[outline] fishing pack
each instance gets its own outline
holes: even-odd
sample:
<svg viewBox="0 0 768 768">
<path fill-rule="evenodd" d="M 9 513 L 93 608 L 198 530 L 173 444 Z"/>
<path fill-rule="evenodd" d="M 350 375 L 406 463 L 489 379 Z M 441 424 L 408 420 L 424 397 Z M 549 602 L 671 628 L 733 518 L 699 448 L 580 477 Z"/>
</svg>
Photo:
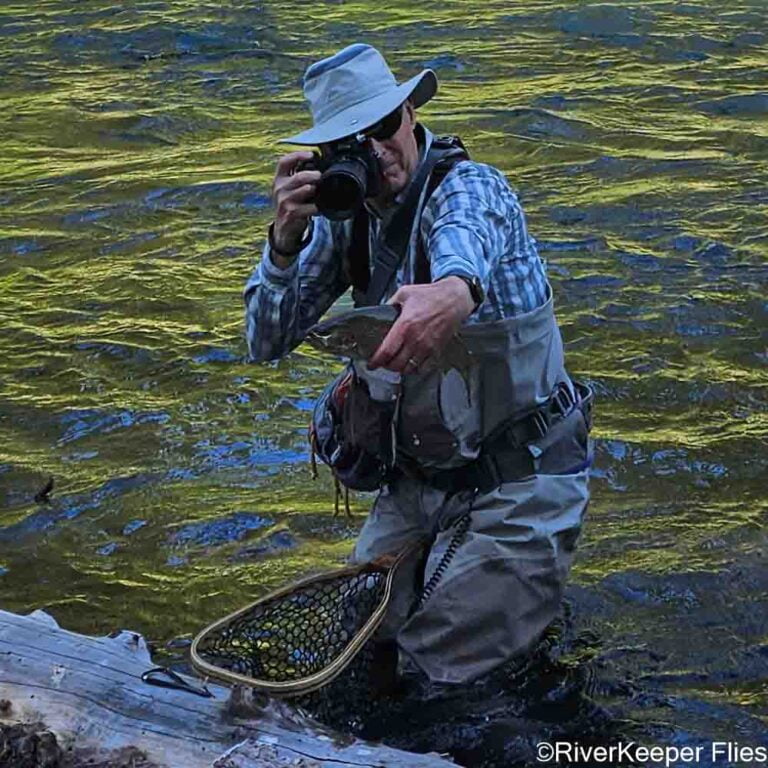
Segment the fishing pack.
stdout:
<svg viewBox="0 0 768 768">
<path fill-rule="evenodd" d="M 336 479 L 347 488 L 362 491 L 376 491 L 382 486 L 396 462 L 396 427 L 400 397 L 400 375 L 383 369 L 370 371 L 362 361 L 354 361 L 347 364 L 344 369 L 326 388 L 316 402 L 309 430 L 309 439 L 312 452 L 331 468 Z"/>
</svg>

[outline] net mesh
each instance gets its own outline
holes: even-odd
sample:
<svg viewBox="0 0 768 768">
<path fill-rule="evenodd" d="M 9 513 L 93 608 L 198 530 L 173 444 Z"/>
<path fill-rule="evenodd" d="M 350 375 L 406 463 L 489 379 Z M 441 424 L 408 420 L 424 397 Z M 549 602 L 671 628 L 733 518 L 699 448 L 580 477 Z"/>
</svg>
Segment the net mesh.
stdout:
<svg viewBox="0 0 768 768">
<path fill-rule="evenodd" d="M 340 674 L 329 683 L 309 693 L 291 699 L 292 703 L 308 712 L 313 718 L 342 732 L 361 733 L 375 712 L 379 710 L 381 702 L 373 693 L 376 687 L 374 641 L 368 640 L 344 668 Z"/>
<path fill-rule="evenodd" d="M 199 635 L 193 647 L 193 662 L 201 671 L 230 682 L 239 682 L 277 694 L 292 695 L 305 694 L 329 682 L 344 669 L 345 677 L 354 676 L 358 687 L 369 673 L 369 653 L 362 652 L 380 620 L 386 600 L 389 568 L 372 564 L 304 581 L 287 590 L 270 596 L 215 624 Z M 315 709 L 321 698 L 316 696 L 296 703 L 305 703 Z"/>
</svg>

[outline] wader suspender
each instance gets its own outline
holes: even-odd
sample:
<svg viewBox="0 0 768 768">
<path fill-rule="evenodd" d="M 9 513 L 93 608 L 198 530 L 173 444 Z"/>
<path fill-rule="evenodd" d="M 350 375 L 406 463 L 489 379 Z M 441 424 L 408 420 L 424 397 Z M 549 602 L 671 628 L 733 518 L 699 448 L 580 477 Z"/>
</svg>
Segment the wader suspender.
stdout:
<svg viewBox="0 0 768 768">
<path fill-rule="evenodd" d="M 352 237 L 349 250 L 350 258 L 350 279 L 357 295 L 355 299 L 355 306 L 375 306 L 380 303 L 406 254 L 420 197 L 424 184 L 428 181 L 425 202 L 456 163 L 469 157 L 458 137 L 441 137 L 434 140 L 425 159 L 413 180 L 403 201 L 387 226 L 380 233 L 373 247 L 373 272 L 370 271 L 369 228 L 369 214 L 363 206 L 353 220 Z M 430 282 L 429 263 L 421 242 L 421 237 L 417 237 L 418 246 L 415 270 L 416 283 Z"/>
</svg>

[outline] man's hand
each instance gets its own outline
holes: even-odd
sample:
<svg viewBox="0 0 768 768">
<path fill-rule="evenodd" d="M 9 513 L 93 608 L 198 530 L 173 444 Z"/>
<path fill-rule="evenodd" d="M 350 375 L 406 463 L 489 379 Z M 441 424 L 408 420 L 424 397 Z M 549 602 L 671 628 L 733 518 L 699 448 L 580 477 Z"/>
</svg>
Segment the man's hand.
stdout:
<svg viewBox="0 0 768 768">
<path fill-rule="evenodd" d="M 382 367 L 401 373 L 412 373 L 440 353 L 475 307 L 469 288 L 461 278 L 450 276 L 431 284 L 402 286 L 388 302 L 401 307 L 400 314 L 385 338 L 368 363 L 370 368 Z"/>
<path fill-rule="evenodd" d="M 316 186 L 321 176 L 320 171 L 308 170 L 296 172 L 296 168 L 300 162 L 312 159 L 311 151 L 296 151 L 283 156 L 278 162 L 272 193 L 276 214 L 273 230 L 274 245 L 283 253 L 289 254 L 294 253 L 299 249 L 303 234 L 309 222 L 310 217 L 318 213 L 317 208 L 312 201 L 316 192 Z"/>
</svg>

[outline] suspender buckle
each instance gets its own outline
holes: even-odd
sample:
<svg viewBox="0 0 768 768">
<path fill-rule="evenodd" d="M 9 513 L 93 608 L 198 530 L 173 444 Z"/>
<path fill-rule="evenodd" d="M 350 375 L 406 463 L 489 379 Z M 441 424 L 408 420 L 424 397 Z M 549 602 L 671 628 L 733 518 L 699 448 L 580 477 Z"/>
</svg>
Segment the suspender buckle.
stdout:
<svg viewBox="0 0 768 768">
<path fill-rule="evenodd" d="M 560 382 L 552 395 L 552 403 L 559 415 L 564 416 L 568 414 L 577 403 L 565 382 Z"/>
<path fill-rule="evenodd" d="M 549 418 L 543 409 L 541 409 L 534 412 L 531 417 L 531 422 L 536 433 L 534 440 L 542 438 L 547 434 L 550 424 Z"/>
</svg>

